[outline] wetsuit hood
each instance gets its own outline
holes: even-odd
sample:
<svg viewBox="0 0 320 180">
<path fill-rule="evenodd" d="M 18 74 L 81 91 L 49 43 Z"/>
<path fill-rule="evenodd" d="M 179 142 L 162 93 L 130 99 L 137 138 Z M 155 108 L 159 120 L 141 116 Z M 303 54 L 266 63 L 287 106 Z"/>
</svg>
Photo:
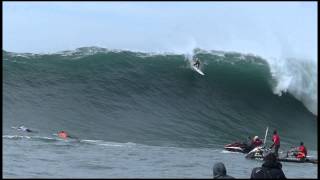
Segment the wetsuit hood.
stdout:
<svg viewBox="0 0 320 180">
<path fill-rule="evenodd" d="M 225 176 L 226 174 L 226 169 L 223 163 L 219 162 L 220 163 L 216 163 L 213 168 L 213 173 L 214 177 Z"/>
</svg>

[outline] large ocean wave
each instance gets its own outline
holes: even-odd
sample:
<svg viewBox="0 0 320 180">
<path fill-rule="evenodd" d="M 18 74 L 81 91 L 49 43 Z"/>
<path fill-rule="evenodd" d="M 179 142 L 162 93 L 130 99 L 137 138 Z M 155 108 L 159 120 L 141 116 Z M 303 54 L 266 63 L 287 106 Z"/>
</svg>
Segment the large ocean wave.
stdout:
<svg viewBox="0 0 320 180">
<path fill-rule="evenodd" d="M 231 141 L 255 134 L 262 136 L 266 127 L 279 129 L 284 144 L 295 144 L 302 140 L 306 141 L 310 146 L 315 148 L 317 143 L 316 131 L 317 95 L 316 67 L 303 61 L 293 60 L 282 63 L 272 63 L 258 56 L 233 52 L 211 51 L 195 49 L 192 55 L 198 57 L 202 62 L 201 70 L 207 75 L 201 76 L 190 68 L 190 55 L 169 53 L 163 54 L 136 52 L 121 50 L 117 51 L 94 47 L 88 47 L 74 50 L 50 54 L 13 53 L 3 51 L 4 123 L 6 127 L 22 124 L 36 128 L 45 133 L 66 129 L 85 139 L 102 139 L 106 141 L 129 142 L 153 144 L 163 144 L 187 146 L 200 146 L 221 145 Z"/>
</svg>

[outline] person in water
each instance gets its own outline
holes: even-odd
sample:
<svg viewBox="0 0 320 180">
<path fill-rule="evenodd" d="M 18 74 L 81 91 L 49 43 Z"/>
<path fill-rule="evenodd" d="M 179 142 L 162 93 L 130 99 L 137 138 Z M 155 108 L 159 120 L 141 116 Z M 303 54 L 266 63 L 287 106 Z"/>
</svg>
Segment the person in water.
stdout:
<svg viewBox="0 0 320 180">
<path fill-rule="evenodd" d="M 254 148 L 262 145 L 263 144 L 262 140 L 260 140 L 258 136 L 255 136 L 253 139 L 252 143 L 252 147 Z"/>
<path fill-rule="evenodd" d="M 256 148 L 257 147 L 261 146 L 263 144 L 262 140 L 260 140 L 258 136 L 254 136 L 254 138 L 252 139 L 249 147 L 250 151 Z M 255 157 L 263 157 L 263 152 L 261 148 L 260 149 L 256 149 L 255 151 L 250 152 L 245 156 L 248 157 L 252 158 Z"/>
<path fill-rule="evenodd" d="M 77 140 L 78 140 L 80 139 L 74 136 L 70 136 L 66 131 L 59 131 L 58 133 L 58 137 L 65 139 L 69 138 Z"/>
<path fill-rule="evenodd" d="M 283 171 L 282 170 L 282 164 L 277 160 L 277 156 L 273 153 L 268 153 L 264 158 L 264 162 L 261 167 L 259 167 L 253 168 L 251 175 L 251 179 L 286 179 L 286 177 Z"/>
<path fill-rule="evenodd" d="M 272 139 L 273 143 L 270 147 L 271 150 L 274 146 L 275 147 L 275 151 L 274 152 L 277 157 L 278 157 L 278 151 L 280 147 L 280 138 L 278 134 L 277 135 L 277 130 L 274 130 Z"/>
<path fill-rule="evenodd" d="M 196 61 L 193 65 L 197 67 L 198 69 L 200 65 L 200 60 L 197 58 L 195 58 L 195 62 Z"/>
<path fill-rule="evenodd" d="M 16 129 L 19 130 L 27 132 L 34 132 L 28 128 L 24 127 L 25 126 L 21 126 Z"/>
<path fill-rule="evenodd" d="M 302 159 L 306 158 L 307 154 L 307 150 L 306 147 L 305 147 L 303 142 L 300 142 L 300 146 L 299 146 L 295 148 L 295 152 L 292 154 L 297 158 Z"/>
<path fill-rule="evenodd" d="M 213 179 L 235 179 L 234 177 L 227 175 L 227 172 L 225 166 L 222 162 L 217 162 L 219 163 L 214 164 L 213 171 Z"/>
<path fill-rule="evenodd" d="M 59 131 L 61 132 L 58 132 L 58 136 L 61 138 L 65 139 L 69 137 L 70 137 L 67 132 L 63 131 Z"/>
<path fill-rule="evenodd" d="M 250 151 L 256 147 L 257 147 L 263 144 L 263 143 L 259 138 L 258 136 L 254 136 L 253 140 L 249 135 L 246 142 L 243 143 L 246 145 L 246 149 L 248 149 Z"/>
</svg>

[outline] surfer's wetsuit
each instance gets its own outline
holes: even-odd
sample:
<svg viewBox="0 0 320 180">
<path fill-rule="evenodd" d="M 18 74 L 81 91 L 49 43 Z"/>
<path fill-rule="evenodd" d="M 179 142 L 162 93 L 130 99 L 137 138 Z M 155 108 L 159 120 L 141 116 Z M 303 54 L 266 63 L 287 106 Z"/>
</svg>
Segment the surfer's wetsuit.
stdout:
<svg viewBox="0 0 320 180">
<path fill-rule="evenodd" d="M 198 69 L 200 65 L 200 61 L 198 59 L 194 65 L 195 67 L 196 65 Z"/>
</svg>

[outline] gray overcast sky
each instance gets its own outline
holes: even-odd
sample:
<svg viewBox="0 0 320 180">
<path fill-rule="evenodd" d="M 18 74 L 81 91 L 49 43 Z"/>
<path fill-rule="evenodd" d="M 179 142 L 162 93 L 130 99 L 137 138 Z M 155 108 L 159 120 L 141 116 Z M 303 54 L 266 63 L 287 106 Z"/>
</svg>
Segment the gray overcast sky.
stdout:
<svg viewBox="0 0 320 180">
<path fill-rule="evenodd" d="M 126 49 L 142 51 L 187 53 L 196 47 L 209 50 L 218 50 L 237 51 L 245 53 L 252 53 L 263 56 L 300 56 L 316 60 L 317 52 L 317 2 L 181 2 L 3 2 L 3 44 L 4 50 L 16 52 L 54 52 L 64 50 L 69 50 L 85 46 L 98 46 L 113 49 Z"/>
</svg>

